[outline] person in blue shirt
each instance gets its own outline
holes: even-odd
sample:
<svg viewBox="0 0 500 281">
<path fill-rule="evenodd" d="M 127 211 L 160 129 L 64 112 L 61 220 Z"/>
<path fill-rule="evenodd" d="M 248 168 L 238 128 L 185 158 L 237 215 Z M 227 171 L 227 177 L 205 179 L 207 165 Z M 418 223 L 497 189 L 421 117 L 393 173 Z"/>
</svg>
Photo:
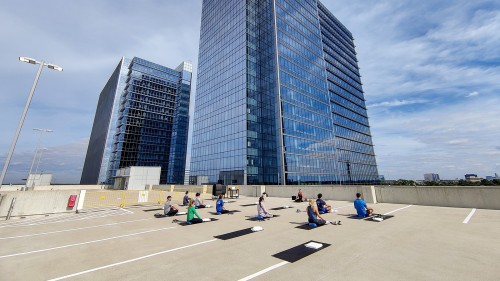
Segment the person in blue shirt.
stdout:
<svg viewBox="0 0 500 281">
<path fill-rule="evenodd" d="M 190 199 L 188 195 L 189 191 L 187 191 L 186 190 L 185 195 L 183 198 L 183 206 L 188 206 L 189 201 Z"/>
<path fill-rule="evenodd" d="M 367 207 L 366 203 L 362 198 L 361 200 L 361 195 L 360 193 L 356 193 L 356 195 L 357 199 L 354 202 L 354 206 L 357 212 L 358 216 L 358 217 L 363 218 L 368 217 L 373 213 L 373 209 L 368 207 Z"/>
<path fill-rule="evenodd" d="M 223 214 L 228 213 L 230 212 L 224 208 L 224 202 L 222 198 L 224 197 L 222 196 L 224 195 L 220 194 L 217 201 L 216 202 L 216 209 L 217 213 Z"/>
<path fill-rule="evenodd" d="M 320 192 L 317 196 L 316 202 L 319 212 L 326 213 L 332 212 L 331 211 L 331 206 L 326 204 L 326 202 L 322 199 L 322 195 Z"/>
</svg>

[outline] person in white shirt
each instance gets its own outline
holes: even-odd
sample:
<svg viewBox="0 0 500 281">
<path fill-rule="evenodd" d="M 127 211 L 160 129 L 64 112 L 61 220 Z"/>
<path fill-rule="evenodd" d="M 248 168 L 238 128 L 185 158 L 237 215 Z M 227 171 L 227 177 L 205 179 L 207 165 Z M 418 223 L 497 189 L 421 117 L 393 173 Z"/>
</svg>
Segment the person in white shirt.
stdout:
<svg viewBox="0 0 500 281">
<path fill-rule="evenodd" d="M 177 214 L 178 210 L 177 206 L 173 204 L 172 205 L 171 199 L 172 201 L 171 196 L 167 196 L 167 200 L 164 205 L 164 212 L 165 216 L 173 216 Z"/>
<path fill-rule="evenodd" d="M 203 201 L 200 196 L 200 193 L 196 193 L 196 196 L 194 201 L 195 205 L 195 208 L 205 208 L 207 207 L 204 203 L 203 205 Z"/>
<path fill-rule="evenodd" d="M 259 204 L 258 202 L 257 207 L 258 215 L 260 216 L 269 218 L 273 217 L 273 215 L 267 211 L 267 210 L 264 203 L 264 196 L 261 196 L 259 199 Z"/>
</svg>

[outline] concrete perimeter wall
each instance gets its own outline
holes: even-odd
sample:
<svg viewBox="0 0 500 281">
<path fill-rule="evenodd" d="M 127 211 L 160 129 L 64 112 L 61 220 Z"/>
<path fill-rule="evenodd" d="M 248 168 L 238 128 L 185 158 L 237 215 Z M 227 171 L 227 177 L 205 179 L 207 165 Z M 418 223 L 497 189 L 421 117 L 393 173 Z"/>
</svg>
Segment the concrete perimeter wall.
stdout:
<svg viewBox="0 0 500 281">
<path fill-rule="evenodd" d="M 322 193 L 325 200 L 335 200 L 354 201 L 356 193 L 360 192 L 367 203 L 384 203 L 407 204 L 432 206 L 487 209 L 500 209 L 500 187 L 492 186 L 476 186 L 472 187 L 452 186 L 348 186 L 242 186 L 240 189 L 241 194 L 247 196 L 260 196 L 264 191 L 271 197 L 290 197 L 297 194 L 300 188 L 306 198 L 316 198 L 318 193 Z"/>
<path fill-rule="evenodd" d="M 490 186 L 481 187 L 481 186 L 472 187 L 452 186 L 419 186 L 417 187 L 381 186 L 375 188 L 378 202 L 390 203 L 409 204 L 430 206 L 453 207 L 468 208 L 491 209 L 500 209 L 500 187 Z"/>
<path fill-rule="evenodd" d="M 264 191 L 271 197 L 290 198 L 302 189 L 305 198 L 316 198 L 318 193 L 322 193 L 325 200 L 353 201 L 357 192 L 362 193 L 365 200 L 370 204 L 383 203 L 410 204 L 432 206 L 467 208 L 490 209 L 500 210 L 500 187 L 433 187 L 420 186 L 416 187 L 396 186 L 270 186 L 256 185 L 254 186 L 234 186 L 240 191 L 240 195 L 252 197 L 259 197 Z M 70 195 L 77 195 L 77 202 L 80 209 L 87 209 L 107 207 L 124 207 L 137 204 L 162 204 L 168 195 L 173 196 L 173 202 L 180 202 L 186 190 L 190 191 L 190 197 L 194 197 L 194 192 L 200 192 L 205 199 L 211 198 L 212 187 L 208 185 L 192 186 L 176 185 L 164 185 L 160 186 L 153 186 L 152 190 L 140 191 L 110 190 L 91 190 L 95 189 L 101 189 L 101 186 L 94 186 L 88 190 L 81 190 L 76 186 L 71 186 L 73 190 L 23 191 L 10 191 L 0 190 L 0 217 L 6 217 L 13 198 L 17 199 L 11 216 L 20 216 L 68 212 L 76 212 L 76 205 L 72 208 L 67 208 L 68 200 Z"/>
<path fill-rule="evenodd" d="M 29 190 L 91 190 L 104 189 L 108 189 L 114 187 L 111 185 L 49 185 L 45 186 L 36 186 L 33 188 L 29 188 Z M 2 185 L 0 189 L 0 192 L 5 191 L 20 191 L 26 186 L 24 185 Z"/>
<path fill-rule="evenodd" d="M 242 195 L 251 196 L 260 196 L 262 192 L 266 192 L 271 197 L 291 198 L 291 196 L 296 196 L 300 188 L 301 189 L 305 198 L 317 198 L 318 193 L 322 193 L 324 200 L 333 200 L 354 201 L 356 193 L 360 192 L 368 203 L 377 203 L 377 199 L 375 197 L 374 187 L 370 186 L 315 186 L 311 185 L 309 186 L 244 186 L 239 188 Z"/>
<path fill-rule="evenodd" d="M 70 209 L 67 206 L 70 195 L 77 195 L 77 202 L 78 202 L 80 191 L 73 190 L 71 191 L 20 191 L 2 192 L 0 195 L 0 217 L 6 217 L 13 198 L 16 198 L 15 204 L 11 216 L 20 216 L 40 214 L 47 214 L 69 212 L 76 211 L 76 205 Z"/>
</svg>

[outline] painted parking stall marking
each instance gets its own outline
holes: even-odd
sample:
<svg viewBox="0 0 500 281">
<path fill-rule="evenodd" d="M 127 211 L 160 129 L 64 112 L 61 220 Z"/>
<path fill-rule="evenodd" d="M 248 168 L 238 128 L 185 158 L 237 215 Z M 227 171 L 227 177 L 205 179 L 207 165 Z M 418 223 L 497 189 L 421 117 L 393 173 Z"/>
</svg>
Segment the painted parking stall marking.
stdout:
<svg viewBox="0 0 500 281">
<path fill-rule="evenodd" d="M 468 223 L 476 211 L 476 208 L 473 208 L 467 217 L 464 219 L 463 224 L 468 224 Z"/>
<path fill-rule="evenodd" d="M 152 257 L 184 249 L 200 245 L 212 242 L 217 241 L 217 239 L 210 239 L 212 240 L 208 240 L 201 242 L 180 247 L 156 253 L 127 260 L 121 262 L 115 263 L 100 267 L 93 268 L 91 269 L 60 277 L 48 280 L 49 281 L 54 281 L 61 280 L 77 276 L 96 271 L 121 265 L 133 262 Z"/>
<path fill-rule="evenodd" d="M 67 232 L 86 229 L 96 228 L 109 226 L 123 224 L 142 221 L 149 220 L 153 219 L 151 218 L 144 218 L 146 219 L 141 219 L 128 221 L 113 223 L 111 223 L 99 225 L 84 227 L 55 231 L 40 233 L 29 234 L 23 235 L 14 236 L 6 237 L 0 237 L 0 240 L 12 239 L 36 236 L 53 234 L 58 233 Z"/>
<path fill-rule="evenodd" d="M 172 229 L 177 228 L 175 227 L 166 227 L 168 228 L 163 228 L 145 231 L 129 234 L 125 235 L 121 235 L 107 238 L 95 240 L 84 242 L 72 244 L 49 248 L 37 250 L 12 254 L 0 256 L 0 259 L 12 257 L 25 255 L 43 252 L 66 248 L 78 246 L 95 243 L 111 240 L 116 239 L 127 237 L 144 234 L 154 232 Z"/>
</svg>

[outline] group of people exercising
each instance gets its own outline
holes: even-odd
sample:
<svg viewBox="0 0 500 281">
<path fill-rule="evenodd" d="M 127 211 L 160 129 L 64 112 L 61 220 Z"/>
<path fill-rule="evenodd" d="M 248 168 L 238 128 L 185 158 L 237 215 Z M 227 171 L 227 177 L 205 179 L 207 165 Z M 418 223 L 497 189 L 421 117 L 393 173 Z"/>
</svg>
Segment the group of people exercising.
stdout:
<svg viewBox="0 0 500 281">
<path fill-rule="evenodd" d="M 196 193 L 194 199 L 189 197 L 189 191 L 186 191 L 183 198 L 183 202 L 182 206 L 187 206 L 187 222 L 191 224 L 201 223 L 204 221 L 197 212 L 196 209 L 203 208 L 208 208 L 211 206 L 204 203 L 200 196 L 200 193 Z M 167 200 L 164 205 L 164 213 L 167 217 L 171 216 L 175 216 L 179 211 L 179 207 L 171 203 L 172 197 L 167 195 Z M 216 204 L 216 208 L 217 214 L 223 214 L 230 212 L 224 208 L 224 203 L 223 196 L 219 194 Z"/>
<path fill-rule="evenodd" d="M 316 200 L 312 199 L 307 200 L 300 188 L 295 202 L 303 202 L 308 201 L 309 204 L 306 210 L 308 217 L 308 222 L 313 223 L 319 226 L 329 223 L 320 215 L 327 213 L 332 212 L 332 206 L 327 204 L 322 198 L 322 194 L 319 193 Z M 201 223 L 204 222 L 195 209 L 202 208 L 209 208 L 211 205 L 206 205 L 200 197 L 200 193 L 196 193 L 195 198 L 189 198 L 189 191 L 186 191 L 183 200 L 183 206 L 187 206 L 187 222 L 191 224 Z M 373 213 L 373 209 L 367 206 L 360 193 L 356 193 L 356 199 L 354 202 L 354 206 L 357 212 L 358 217 L 361 218 L 369 217 Z M 257 204 L 258 219 L 271 218 L 274 216 L 266 209 L 264 201 L 268 194 L 264 192 L 259 198 L 259 202 Z M 171 203 L 172 197 L 168 196 L 164 206 L 164 212 L 165 216 L 175 216 L 179 211 L 179 207 Z M 223 195 L 219 195 L 216 204 L 216 208 L 217 214 L 223 214 L 231 212 L 224 208 L 224 204 Z M 338 222 L 334 222 L 331 224 L 342 224 L 339 220 Z"/>
</svg>

